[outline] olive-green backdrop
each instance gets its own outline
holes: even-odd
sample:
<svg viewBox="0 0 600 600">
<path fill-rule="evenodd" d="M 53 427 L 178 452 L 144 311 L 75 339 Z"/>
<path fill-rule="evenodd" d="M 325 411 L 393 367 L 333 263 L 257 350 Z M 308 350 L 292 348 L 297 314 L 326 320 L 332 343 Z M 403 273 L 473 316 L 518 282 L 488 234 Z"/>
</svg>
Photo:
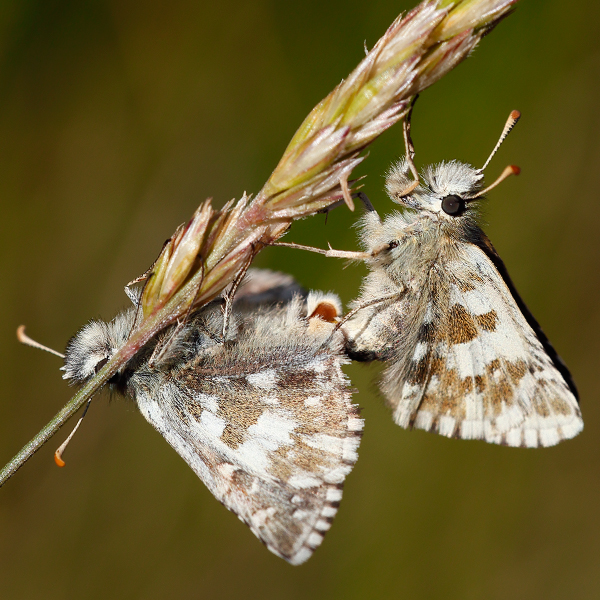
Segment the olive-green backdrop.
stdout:
<svg viewBox="0 0 600 600">
<path fill-rule="evenodd" d="M 412 122 L 418 165 L 455 157 L 481 166 L 511 109 L 519 108 L 524 116 L 488 169 L 488 179 L 512 162 L 523 171 L 490 194 L 486 212 L 487 229 L 523 296 L 572 371 L 580 389 L 586 430 L 576 439 L 546 450 L 511 449 L 406 431 L 394 425 L 373 384 L 377 368 L 358 364 L 348 367 L 367 423 L 359 459 L 347 482 L 341 509 L 323 544 L 305 566 L 291 567 L 264 549 L 247 528 L 215 500 L 187 466 L 126 400 L 99 395 L 66 454 L 67 468 L 56 469 L 51 456 L 67 431 L 54 438 L 0 492 L 0 597 L 4 599 L 225 598 L 595 599 L 600 597 L 600 312 L 599 308 L 600 208 L 600 9 L 595 1 L 522 0 L 468 61 L 421 96 Z M 60 359 L 17 344 L 14 333 L 20 322 L 39 340 L 62 351 L 69 337 L 91 317 L 109 318 L 127 303 L 122 286 L 147 268 L 177 225 L 189 218 L 200 201 L 211 195 L 217 204 L 260 189 L 304 115 L 363 57 L 363 40 L 370 48 L 399 12 L 413 6 L 408 0 L 343 0 L 180 2 L 2 0 L 0 7 L 0 353 L 0 461 L 5 462 L 53 416 L 73 393 L 61 378 Z M 334 289 L 348 302 L 357 291 L 364 268 L 283 248 L 263 251 L 257 264 L 291 272 L 307 287 Z M 354 214 L 341 209 L 294 225 L 288 240 L 355 250 Z M 378 139 L 360 170 L 373 203 L 384 213 L 393 207 L 382 191 L 384 170 L 403 150 L 399 126 Z"/>
</svg>

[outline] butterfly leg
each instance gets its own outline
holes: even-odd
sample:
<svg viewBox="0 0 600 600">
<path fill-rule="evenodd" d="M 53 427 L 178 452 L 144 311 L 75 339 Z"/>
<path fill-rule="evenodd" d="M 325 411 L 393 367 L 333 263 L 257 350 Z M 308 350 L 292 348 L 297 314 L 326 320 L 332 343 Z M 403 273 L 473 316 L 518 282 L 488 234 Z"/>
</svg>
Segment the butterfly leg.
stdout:
<svg viewBox="0 0 600 600">
<path fill-rule="evenodd" d="M 253 249 L 248 260 L 236 277 L 232 283 L 231 286 L 227 292 L 223 293 L 224 306 L 223 307 L 223 319 L 222 340 L 225 341 L 227 337 L 232 312 L 233 302 L 236 293 L 249 268 L 256 253 L 253 247 Z"/>
<path fill-rule="evenodd" d="M 202 274 L 202 276 L 198 284 L 194 295 L 189 303 L 186 313 L 182 320 L 178 321 L 171 334 L 167 340 L 159 342 L 156 346 L 148 362 L 149 366 L 152 366 L 158 362 L 160 362 L 179 333 L 188 321 L 204 279 L 204 263 L 201 263 L 200 267 Z M 209 331 L 208 334 L 213 337 Z"/>
<path fill-rule="evenodd" d="M 155 263 L 153 263 L 151 267 L 147 269 L 144 273 L 126 284 L 124 288 L 126 294 L 135 306 L 138 304 L 139 299 L 136 293 L 131 289 L 133 285 L 139 283 L 148 279 L 152 272 Z"/>
<path fill-rule="evenodd" d="M 367 211 L 372 212 L 376 212 L 374 207 L 365 193 L 361 191 L 354 192 L 350 191 L 351 199 L 360 199 L 364 206 Z M 329 213 L 334 209 L 346 204 L 346 200 L 343 198 L 329 205 L 325 208 L 318 211 L 319 215 L 325 213 L 327 217 Z M 352 184 L 356 181 L 350 181 L 349 184 Z"/>
<path fill-rule="evenodd" d="M 328 257 L 345 258 L 351 260 L 367 260 L 372 257 L 372 253 L 368 252 L 339 251 L 331 248 L 327 250 L 293 243 L 281 242 L 274 242 L 269 245 L 300 249 L 322 254 Z"/>
<path fill-rule="evenodd" d="M 384 303 L 390 301 L 397 301 L 401 300 L 406 293 L 406 289 L 402 290 L 402 291 L 369 301 L 349 311 L 337 324 L 335 330 L 339 329 L 341 327 L 348 321 L 352 318 L 360 311 L 371 306 Z"/>
<path fill-rule="evenodd" d="M 341 178 L 339 182 L 342 192 L 344 201 L 352 213 L 355 208 L 352 196 L 349 188 L 348 181 L 348 174 L 347 174 Z"/>
<path fill-rule="evenodd" d="M 143 311 L 141 304 L 141 300 L 146 286 L 149 282 L 158 259 L 158 257 L 147 270 L 141 275 L 132 280 L 125 285 L 124 290 L 130 300 L 137 310 L 132 329 L 132 332 L 136 327 L 136 326 L 143 317 L 142 313 Z M 132 289 L 132 286 L 143 281 L 145 282 L 143 286 L 137 290 Z M 164 243 L 159 257 L 161 256 L 163 251 L 169 240 Z"/>
<path fill-rule="evenodd" d="M 167 339 L 158 343 L 154 349 L 148 363 L 149 367 L 154 367 L 158 363 L 160 363 L 173 343 L 179 333 L 186 324 L 186 318 L 182 321 L 178 321 L 177 324 Z"/>
<path fill-rule="evenodd" d="M 126 294 L 131 301 L 133 305 L 137 307 L 139 306 L 139 302 L 143 292 L 143 288 L 138 295 L 134 290 L 131 289 L 134 285 L 143 281 L 147 281 L 152 274 L 158 259 L 155 259 L 151 266 L 141 275 L 135 278 L 129 282 L 125 285 L 124 290 Z M 168 242 L 168 241 L 163 244 L 163 249 Z M 162 249 L 161 252 L 162 255 Z"/>
<path fill-rule="evenodd" d="M 368 212 L 373 212 L 377 214 L 377 212 L 371 202 L 367 195 L 363 192 L 361 191 L 353 194 L 353 198 L 357 198 L 360 199 L 363 204 L 365 208 Z"/>
<path fill-rule="evenodd" d="M 406 153 L 406 160 L 410 170 L 415 180 L 405 188 L 400 194 L 401 197 L 408 196 L 419 184 L 419 176 L 414 161 L 415 151 L 410 132 L 411 128 L 411 121 L 413 108 L 415 103 L 418 98 L 418 93 L 411 102 L 408 112 L 403 121 L 403 131 Z"/>
</svg>

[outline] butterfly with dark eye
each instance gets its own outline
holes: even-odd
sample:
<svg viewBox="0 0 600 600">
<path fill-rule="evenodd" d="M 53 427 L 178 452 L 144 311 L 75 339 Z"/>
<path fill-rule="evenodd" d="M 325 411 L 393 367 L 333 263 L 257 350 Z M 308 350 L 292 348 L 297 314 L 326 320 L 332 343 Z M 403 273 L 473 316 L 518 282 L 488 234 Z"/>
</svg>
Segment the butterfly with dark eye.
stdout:
<svg viewBox="0 0 600 600">
<path fill-rule="evenodd" d="M 406 157 L 390 169 L 386 181 L 386 192 L 404 210 L 390 214 L 383 221 L 363 195 L 367 210 L 360 222 L 360 237 L 366 252 L 319 251 L 329 256 L 364 260 L 370 270 L 342 325 L 349 356 L 357 360 L 382 360 L 387 364 L 380 386 L 392 410 L 395 422 L 403 427 L 424 429 L 450 437 L 482 440 L 503 445 L 531 447 L 550 446 L 579 434 L 583 427 L 576 388 L 567 368 L 516 291 L 504 265 L 484 231 L 479 227 L 477 205 L 486 193 L 511 174 L 519 173 L 518 168 L 510 165 L 494 183 L 483 190 L 483 171 L 520 115 L 513 111 L 492 154 L 480 170 L 454 160 L 426 168 L 420 177 L 414 167 L 409 115 L 405 122 Z"/>
</svg>

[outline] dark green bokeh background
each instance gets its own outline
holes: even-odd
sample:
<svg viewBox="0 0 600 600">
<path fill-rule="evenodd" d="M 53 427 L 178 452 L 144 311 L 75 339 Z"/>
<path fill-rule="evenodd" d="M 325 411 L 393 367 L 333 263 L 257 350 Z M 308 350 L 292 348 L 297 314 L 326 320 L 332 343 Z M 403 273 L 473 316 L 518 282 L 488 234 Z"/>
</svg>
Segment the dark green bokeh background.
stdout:
<svg viewBox="0 0 600 600">
<path fill-rule="evenodd" d="M 599 305 L 600 72 L 599 9 L 596 2 L 523 1 L 464 64 L 421 96 L 412 122 L 418 165 L 451 157 L 482 165 L 511 109 L 520 108 L 524 117 L 489 168 L 488 179 L 512 162 L 523 171 L 490 194 L 487 229 L 525 299 L 572 370 L 579 387 L 586 428 L 578 438 L 551 449 L 529 451 L 451 440 L 395 427 L 371 381 L 377 369 L 356 364 L 348 368 L 367 422 L 359 462 L 347 482 L 342 508 L 323 545 L 305 566 L 292 568 L 265 550 L 244 525 L 217 503 L 180 458 L 126 401 L 99 396 L 66 454 L 67 468 L 56 468 L 51 457 L 66 431 L 41 450 L 0 492 L 0 598 L 425 598 L 547 599 L 600 598 Z M 270 1 L 176 2 L 3 0 L 0 6 L 0 181 L 2 249 L 0 451 L 4 463 L 71 397 L 54 357 L 17 344 L 14 331 L 23 322 L 32 336 L 58 349 L 91 316 L 109 318 L 127 303 L 122 286 L 147 268 L 173 230 L 209 195 L 217 203 L 260 189 L 302 118 L 363 56 L 363 39 L 370 48 L 408 1 Z M 364 269 L 282 248 L 262 253 L 257 264 L 290 271 L 306 286 L 338 291 L 346 302 L 356 293 Z M 288 240 L 347 249 L 356 248 L 350 211 L 339 209 L 326 222 L 319 216 L 295 225 Z M 373 203 L 384 213 L 393 207 L 382 192 L 384 169 L 403 151 L 399 126 L 378 140 L 360 171 Z"/>
</svg>

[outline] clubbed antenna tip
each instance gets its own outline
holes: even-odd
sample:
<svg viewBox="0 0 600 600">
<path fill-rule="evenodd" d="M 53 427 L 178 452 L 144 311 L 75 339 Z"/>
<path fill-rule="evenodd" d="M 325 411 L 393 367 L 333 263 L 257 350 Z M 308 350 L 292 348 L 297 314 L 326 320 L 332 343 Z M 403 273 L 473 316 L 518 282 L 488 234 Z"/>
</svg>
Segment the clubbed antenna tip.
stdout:
<svg viewBox="0 0 600 600">
<path fill-rule="evenodd" d="M 503 142 L 514 127 L 520 118 L 522 114 L 517 110 L 513 110 L 510 114 L 506 122 L 501 135 L 496 145 L 488 158 L 485 162 L 483 166 L 480 170 L 483 172 Z"/>
</svg>

